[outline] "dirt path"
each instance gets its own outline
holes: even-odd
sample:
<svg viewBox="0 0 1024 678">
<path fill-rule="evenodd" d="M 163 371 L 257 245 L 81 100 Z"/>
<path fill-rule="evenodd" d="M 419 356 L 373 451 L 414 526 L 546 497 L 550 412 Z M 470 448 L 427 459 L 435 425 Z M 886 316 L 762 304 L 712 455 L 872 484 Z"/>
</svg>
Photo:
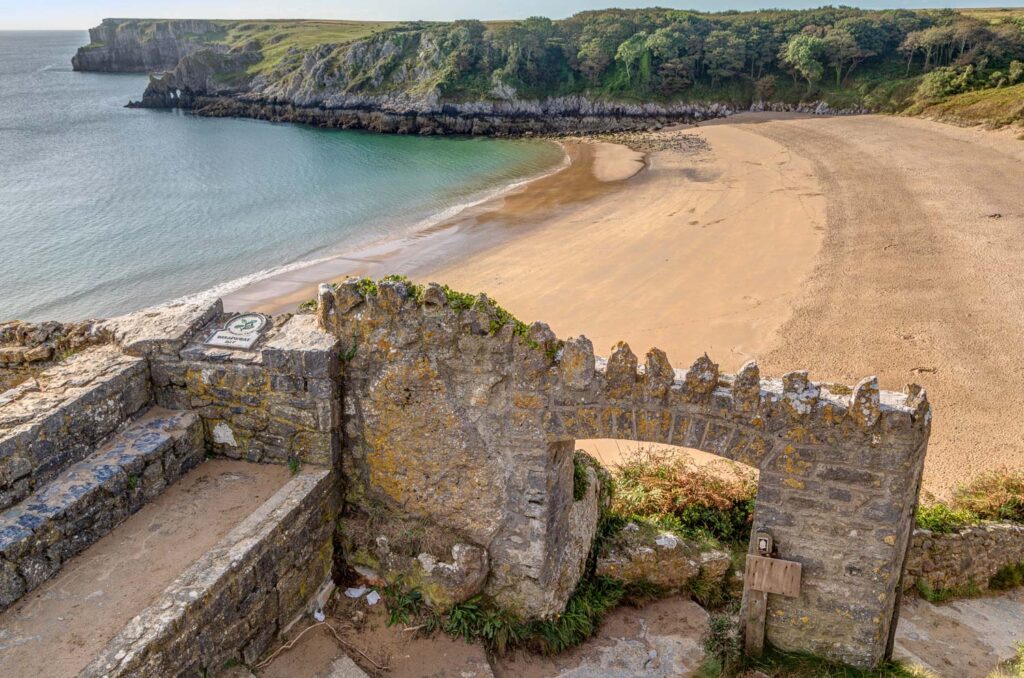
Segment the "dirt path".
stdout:
<svg viewBox="0 0 1024 678">
<path fill-rule="evenodd" d="M 1016 589 L 998 596 L 960 600 L 936 606 L 918 598 L 904 598 L 896 640 L 894 658 L 925 669 L 942 678 L 986 678 L 1001 663 L 1012 660 L 1017 654 L 1017 648 L 1024 634 L 1024 589 Z"/>
<path fill-rule="evenodd" d="M 731 123 L 775 141 L 812 160 L 827 201 L 827 231 L 818 264 L 763 361 L 763 370 L 774 374 L 800 365 L 823 377 L 851 382 L 876 372 L 885 388 L 897 389 L 911 380 L 925 385 L 936 410 L 925 475 L 925 487 L 940 493 L 980 472 L 1001 465 L 1024 468 L 1024 426 L 1018 417 L 1024 398 L 1024 142 L 920 120 L 868 116 Z"/>
</svg>

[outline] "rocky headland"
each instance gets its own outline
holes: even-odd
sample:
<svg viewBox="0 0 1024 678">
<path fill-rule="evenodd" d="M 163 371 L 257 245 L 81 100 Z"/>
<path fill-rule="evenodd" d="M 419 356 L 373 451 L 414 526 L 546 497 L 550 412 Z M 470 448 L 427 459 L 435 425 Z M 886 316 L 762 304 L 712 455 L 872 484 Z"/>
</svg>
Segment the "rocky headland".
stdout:
<svg viewBox="0 0 1024 678">
<path fill-rule="evenodd" d="M 72 59 L 73 69 L 77 71 L 110 72 L 140 72 L 147 73 L 174 69 L 184 57 L 208 45 L 208 40 L 224 33 L 223 27 L 216 22 L 204 20 L 183 20 L 142 22 L 130 19 L 104 19 L 100 25 L 89 30 L 90 44 L 80 48 Z"/>
<path fill-rule="evenodd" d="M 293 122 L 325 127 L 405 134 L 464 134 L 498 136 L 550 134 L 606 133 L 658 129 L 666 125 L 724 117 L 753 106 L 747 100 L 689 101 L 645 101 L 634 97 L 612 98 L 583 93 L 528 97 L 493 71 L 483 88 L 455 93 L 444 83 L 450 76 L 452 55 L 450 46 L 442 43 L 435 26 L 414 24 L 373 33 L 345 44 L 327 43 L 305 48 L 296 43 L 280 53 L 289 33 L 274 33 L 279 23 L 127 20 L 108 19 L 90 32 L 92 44 L 80 49 L 72 61 L 76 71 L 151 72 L 150 82 L 141 98 L 128 106 L 143 108 L 181 108 L 208 117 L 243 117 L 279 122 Z M 820 114 L 867 112 L 860 106 L 834 111 L 826 102 L 792 103 L 753 103 L 758 110 L 795 111 Z"/>
</svg>

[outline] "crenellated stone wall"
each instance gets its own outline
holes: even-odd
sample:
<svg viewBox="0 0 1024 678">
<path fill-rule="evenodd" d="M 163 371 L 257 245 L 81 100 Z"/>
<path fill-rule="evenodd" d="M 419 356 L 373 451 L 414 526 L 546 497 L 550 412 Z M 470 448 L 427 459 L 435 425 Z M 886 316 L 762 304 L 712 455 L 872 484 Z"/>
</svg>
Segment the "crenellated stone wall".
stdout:
<svg viewBox="0 0 1024 678">
<path fill-rule="evenodd" d="M 397 280 L 372 285 L 352 280 L 333 288 L 321 286 L 318 311 L 320 323 L 340 340 L 345 362 L 341 384 L 345 441 L 344 472 L 351 486 L 348 500 L 356 505 L 379 503 L 395 514 L 446 528 L 457 541 L 487 551 L 490 572 L 484 590 L 501 603 L 531 617 L 558 614 L 576 584 L 587 550 L 571 546 L 572 454 L 576 438 L 616 438 L 688 446 L 749 464 L 761 470 L 754 529 L 772 532 L 778 556 L 804 565 L 799 598 L 769 597 L 767 637 L 776 647 L 810 652 L 860 666 L 873 666 L 885 656 L 914 516 L 930 426 L 931 411 L 924 392 L 916 386 L 901 394 L 880 392 L 875 378 L 866 378 L 853 389 L 811 382 L 805 372 L 793 372 L 780 379 L 763 379 L 752 362 L 735 375 L 724 375 L 705 355 L 686 370 L 675 370 L 663 352 L 653 348 L 641 363 L 626 344 L 617 344 L 608 360 L 595 357 L 591 342 L 582 336 L 562 344 L 545 324 L 519 325 L 482 295 L 471 303 L 433 284 L 419 290 Z"/>
<path fill-rule="evenodd" d="M 242 600 L 237 576 L 221 570 L 236 551 L 220 553 L 193 576 L 216 584 L 199 608 L 181 599 L 171 625 L 154 610 L 148 634 L 122 637 L 94 670 L 133 674 L 137 665 L 115 655 L 128 647 L 152 675 L 189 642 L 190 629 L 210 628 L 205 649 L 188 660 L 201 668 L 241 653 L 248 661 L 259 654 L 313 585 L 331 571 L 323 550 L 333 548 L 336 563 L 374 580 L 402 575 L 439 609 L 481 593 L 527 618 L 559 615 L 582 576 L 599 518 L 600 495 L 592 478 L 591 490 L 573 497 L 574 451 L 577 438 L 616 438 L 693 447 L 756 467 L 761 473 L 753 529 L 772 533 L 778 557 L 803 563 L 799 598 L 768 597 L 767 639 L 779 648 L 809 652 L 864 667 L 876 665 L 889 651 L 930 428 L 931 409 L 922 389 L 911 386 L 906 393 L 880 392 L 874 377 L 852 388 L 812 382 L 805 371 L 764 379 L 753 362 L 730 376 L 705 355 L 686 369 L 675 369 L 664 352 L 654 348 L 641 359 L 620 342 L 604 360 L 584 336 L 561 342 L 543 322 L 524 326 L 484 296 L 462 296 L 440 286 L 352 280 L 320 289 L 317 313 L 275 318 L 251 350 L 210 347 L 205 341 L 231 318 L 216 298 L 198 297 L 96 324 L 108 345 L 90 348 L 45 372 L 37 385 L 20 386 L 0 396 L 0 499 L 13 504 L 49 478 L 48 473 L 98 445 L 147 405 L 169 408 L 190 421 L 206 453 L 323 470 L 301 494 L 324 489 L 289 540 L 287 564 L 303 578 L 289 604 L 274 608 L 288 576 L 282 569 Z M 214 641 L 219 610 L 259 610 L 219 648 Z M 276 552 L 236 552 L 256 574 Z"/>
</svg>

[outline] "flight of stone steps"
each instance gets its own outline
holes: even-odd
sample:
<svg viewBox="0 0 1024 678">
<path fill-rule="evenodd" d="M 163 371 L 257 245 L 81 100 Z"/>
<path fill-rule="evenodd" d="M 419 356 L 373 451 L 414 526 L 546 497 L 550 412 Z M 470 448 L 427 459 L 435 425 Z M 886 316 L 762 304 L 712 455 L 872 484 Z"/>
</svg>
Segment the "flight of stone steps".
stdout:
<svg viewBox="0 0 1024 678">
<path fill-rule="evenodd" d="M 316 438 L 303 438 L 302 468 L 288 467 L 288 450 L 255 463 L 225 453 L 211 423 L 178 385 L 169 381 L 161 370 L 182 364 L 189 349 L 212 369 L 227 356 L 258 366 L 270 352 L 284 371 L 323 360 L 330 352 L 308 344 L 308 321 L 283 321 L 264 335 L 264 345 L 247 352 L 203 354 L 204 339 L 226 321 L 218 298 L 197 298 L 107 321 L 108 344 L 90 346 L 0 394 L 0 675 L 95 676 L 209 675 L 231 662 L 255 662 L 297 618 L 315 608 L 330 590 L 337 497 L 329 448 L 321 449 Z M 247 392 L 247 401 L 259 406 L 259 398 Z"/>
<path fill-rule="evenodd" d="M 5 566 L 0 591 L 0 609 L 5 608 L 58 572 L 67 560 L 93 544 L 204 459 L 205 449 L 199 419 L 195 414 L 152 407 L 136 420 L 125 423 L 126 428 L 83 460 L 55 470 L 57 475 L 19 503 L 0 514 L 0 552 Z"/>
</svg>

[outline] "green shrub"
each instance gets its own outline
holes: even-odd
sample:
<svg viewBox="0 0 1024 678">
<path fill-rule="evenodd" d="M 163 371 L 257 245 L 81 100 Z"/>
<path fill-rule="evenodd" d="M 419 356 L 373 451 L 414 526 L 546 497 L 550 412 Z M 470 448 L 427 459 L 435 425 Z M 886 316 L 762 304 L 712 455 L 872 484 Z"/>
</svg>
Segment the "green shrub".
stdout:
<svg viewBox="0 0 1024 678">
<path fill-rule="evenodd" d="M 935 603 L 942 603 L 954 599 L 974 597 L 978 596 L 981 592 L 978 586 L 973 583 L 953 588 L 942 588 L 936 589 L 931 587 L 929 583 L 922 579 L 915 580 L 915 587 L 921 597 L 930 602 Z"/>
<path fill-rule="evenodd" d="M 1024 643 L 1017 644 L 1017 653 L 1015 658 L 999 666 L 996 671 L 991 674 L 988 678 L 1024 678 Z"/>
<path fill-rule="evenodd" d="M 997 469 L 980 475 L 970 483 L 955 490 L 953 494 L 953 505 L 972 513 L 981 519 L 1019 522 L 1024 524 L 1024 471 L 1019 470 Z"/>
<path fill-rule="evenodd" d="M 726 613 L 712 615 L 709 619 L 709 627 L 704 639 L 704 649 L 707 657 L 699 669 L 697 674 L 699 678 L 716 678 L 720 676 L 735 675 L 742 667 L 744 660 L 741 635 L 735 615 Z"/>
<path fill-rule="evenodd" d="M 586 454 L 578 450 L 574 455 L 573 462 L 573 495 L 574 501 L 579 501 L 585 497 L 589 485 L 588 472 L 590 465 L 586 458 Z"/>
<path fill-rule="evenodd" d="M 937 533 L 952 533 L 978 522 L 978 516 L 966 509 L 956 509 L 942 503 L 938 502 L 919 506 L 917 516 L 917 526 Z"/>
<path fill-rule="evenodd" d="M 1015 84 L 1024 79 L 1024 62 L 1017 60 L 1012 60 L 1009 66 L 1007 78 L 1010 85 Z"/>
<path fill-rule="evenodd" d="M 975 81 L 975 68 L 970 65 L 963 68 L 955 67 L 942 67 L 934 69 L 923 76 L 914 97 L 920 101 L 936 101 L 974 89 L 977 85 Z"/>
<path fill-rule="evenodd" d="M 451 636 L 470 642 L 481 641 L 490 653 L 503 654 L 518 647 L 530 647 L 537 651 L 550 654 L 558 653 L 581 643 L 595 633 L 602 618 L 619 604 L 627 594 L 626 587 L 617 580 L 605 577 L 596 577 L 581 582 L 569 600 L 563 613 L 551 619 L 525 622 L 512 613 L 479 596 L 454 606 L 445 615 L 439 615 L 427 609 L 421 593 L 415 589 L 406 589 L 401 579 L 381 590 L 388 613 L 388 625 L 409 624 L 417 619 L 429 631 L 440 629 Z"/>
<path fill-rule="evenodd" d="M 1024 562 L 1007 565 L 999 569 L 991 578 L 989 582 L 989 588 L 997 590 L 1003 590 L 1018 587 L 1024 585 Z"/>
</svg>

